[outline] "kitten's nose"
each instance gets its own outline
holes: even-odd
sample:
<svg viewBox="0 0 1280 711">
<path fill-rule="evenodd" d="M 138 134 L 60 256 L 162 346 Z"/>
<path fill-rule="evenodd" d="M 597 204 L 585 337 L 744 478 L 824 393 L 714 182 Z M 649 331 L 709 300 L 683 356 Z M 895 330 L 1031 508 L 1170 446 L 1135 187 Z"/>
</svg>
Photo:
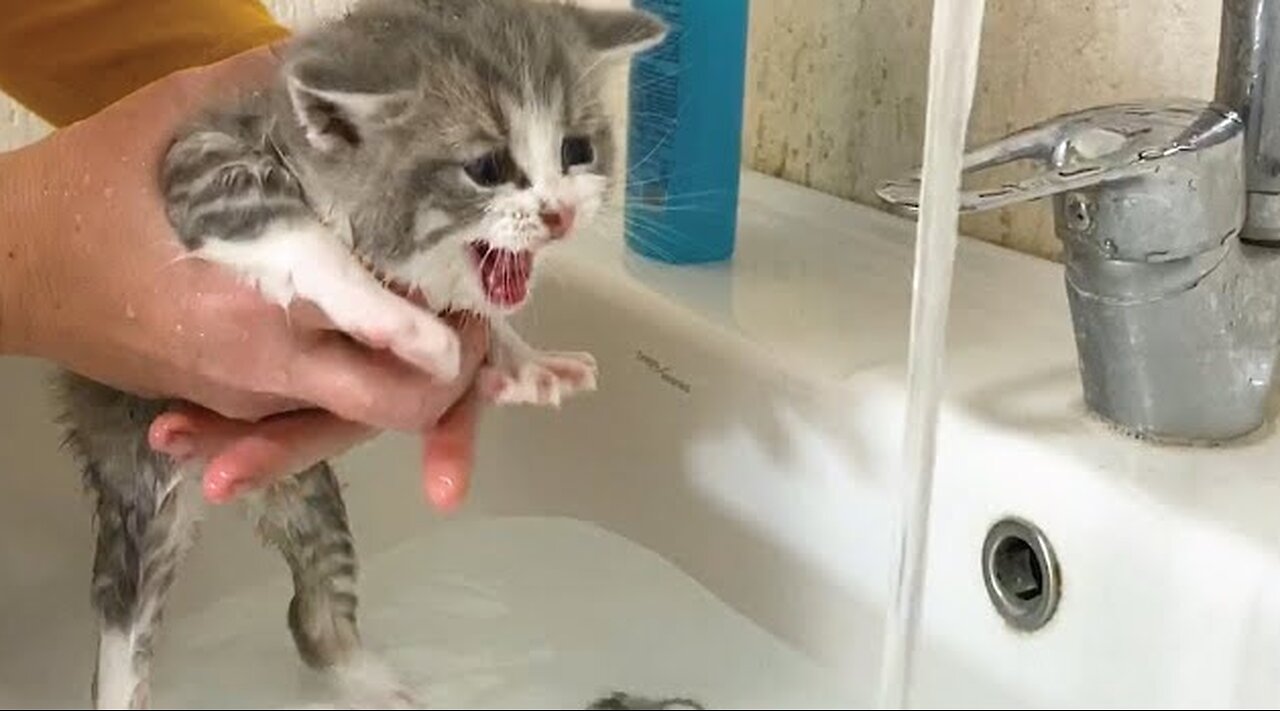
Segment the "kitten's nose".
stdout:
<svg viewBox="0 0 1280 711">
<path fill-rule="evenodd" d="M 561 238 L 569 232 L 573 225 L 575 217 L 575 211 L 573 207 L 567 206 L 552 207 L 548 206 L 540 213 L 541 220 L 548 229 L 553 239 Z"/>
</svg>

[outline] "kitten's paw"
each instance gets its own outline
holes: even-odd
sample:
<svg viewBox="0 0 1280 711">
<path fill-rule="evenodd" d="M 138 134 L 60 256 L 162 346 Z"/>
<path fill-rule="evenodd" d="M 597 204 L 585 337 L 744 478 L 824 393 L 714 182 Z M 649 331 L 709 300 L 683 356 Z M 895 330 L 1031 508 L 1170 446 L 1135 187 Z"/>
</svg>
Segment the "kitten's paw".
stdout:
<svg viewBox="0 0 1280 711">
<path fill-rule="evenodd" d="M 364 652 L 348 663 L 336 668 L 333 673 L 346 702 L 354 708 L 389 709 L 420 709 L 426 706 L 409 687 L 402 682 L 391 668 L 379 659 Z"/>
<path fill-rule="evenodd" d="M 383 308 L 368 312 L 361 318 L 348 317 L 336 325 L 370 347 L 388 350 L 403 360 L 446 380 L 453 380 L 460 371 L 460 344 L 455 332 L 442 322 L 406 302 L 396 308 Z"/>
<path fill-rule="evenodd" d="M 441 322 L 424 313 L 418 313 L 416 317 L 399 326 L 386 340 L 387 347 L 400 358 L 429 372 L 446 381 L 451 381 L 459 375 L 461 364 L 460 343 L 456 333 Z"/>
<path fill-rule="evenodd" d="M 564 399 L 579 392 L 594 391 L 597 386 L 597 365 L 594 357 L 587 353 L 536 353 L 530 358 L 516 363 L 509 367 L 492 369 L 486 377 L 485 389 L 493 402 L 499 404 L 523 404 L 559 406 Z"/>
</svg>

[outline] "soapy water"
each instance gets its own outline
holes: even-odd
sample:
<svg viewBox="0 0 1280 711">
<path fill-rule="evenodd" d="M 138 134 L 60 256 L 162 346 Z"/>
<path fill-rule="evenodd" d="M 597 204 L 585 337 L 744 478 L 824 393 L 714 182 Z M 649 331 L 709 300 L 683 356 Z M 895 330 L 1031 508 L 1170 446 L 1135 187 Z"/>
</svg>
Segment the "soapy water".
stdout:
<svg viewBox="0 0 1280 711">
<path fill-rule="evenodd" d="M 910 341 L 907 414 L 903 446 L 904 464 L 900 489 L 890 606 L 886 619 L 879 703 L 881 708 L 906 708 L 911 685 L 927 559 L 926 546 L 935 455 L 937 422 L 943 383 L 943 363 L 953 267 L 957 241 L 959 197 L 966 134 L 976 82 L 984 0 L 934 0 L 920 210 L 918 221 Z"/>
<path fill-rule="evenodd" d="M 843 692 L 835 677 L 726 606 L 682 572 L 648 550 L 592 525 L 564 519 L 518 518 L 450 522 L 362 561 L 360 587 L 361 634 L 430 708 L 584 708 L 617 690 L 649 698 L 687 697 L 708 709 L 753 708 L 846 708 L 863 705 Z M 342 701 L 324 679 L 299 663 L 284 623 L 284 610 L 293 589 L 284 570 L 276 578 L 221 598 L 199 612 L 169 621 L 156 661 L 153 701 L 158 708 L 333 708 Z"/>
</svg>

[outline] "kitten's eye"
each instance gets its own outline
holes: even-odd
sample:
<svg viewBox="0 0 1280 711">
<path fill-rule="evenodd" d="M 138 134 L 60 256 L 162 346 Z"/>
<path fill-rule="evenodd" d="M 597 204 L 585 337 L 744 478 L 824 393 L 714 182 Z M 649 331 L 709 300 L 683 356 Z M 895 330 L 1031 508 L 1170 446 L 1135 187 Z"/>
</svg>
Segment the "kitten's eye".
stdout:
<svg viewBox="0 0 1280 711">
<path fill-rule="evenodd" d="M 562 143 L 562 159 L 563 169 L 567 172 L 571 167 L 593 163 L 595 157 L 593 147 L 589 138 L 583 137 L 566 137 Z"/>
<path fill-rule="evenodd" d="M 507 183 L 520 181 L 519 171 L 509 153 L 506 149 L 499 149 L 463 165 L 464 169 L 469 178 L 482 187 L 494 187 Z"/>
</svg>

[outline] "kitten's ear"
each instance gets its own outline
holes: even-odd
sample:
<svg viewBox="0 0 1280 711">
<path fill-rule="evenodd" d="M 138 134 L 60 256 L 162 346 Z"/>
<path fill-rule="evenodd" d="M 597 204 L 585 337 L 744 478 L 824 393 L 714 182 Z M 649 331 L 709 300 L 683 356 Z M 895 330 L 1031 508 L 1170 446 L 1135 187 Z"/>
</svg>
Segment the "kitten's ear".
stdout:
<svg viewBox="0 0 1280 711">
<path fill-rule="evenodd" d="M 657 16 L 647 12 L 633 9 L 617 10 L 577 8 L 576 19 L 585 33 L 589 48 L 609 58 L 624 58 L 648 50 L 664 41 L 669 31 L 667 24 Z"/>
<path fill-rule="evenodd" d="M 304 129 L 308 140 L 318 150 L 328 152 L 343 147 L 357 147 L 364 141 L 370 132 L 389 124 L 408 107 L 407 97 L 401 93 L 378 93 L 322 88 L 327 82 L 319 82 L 304 67 L 292 69 L 287 75 L 288 92 L 296 118 Z"/>
</svg>

